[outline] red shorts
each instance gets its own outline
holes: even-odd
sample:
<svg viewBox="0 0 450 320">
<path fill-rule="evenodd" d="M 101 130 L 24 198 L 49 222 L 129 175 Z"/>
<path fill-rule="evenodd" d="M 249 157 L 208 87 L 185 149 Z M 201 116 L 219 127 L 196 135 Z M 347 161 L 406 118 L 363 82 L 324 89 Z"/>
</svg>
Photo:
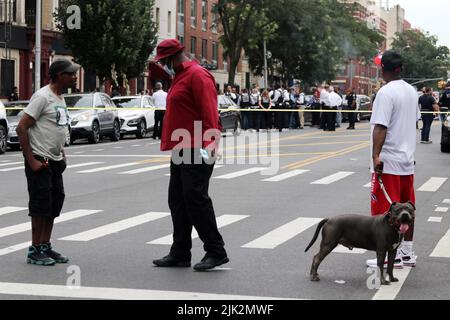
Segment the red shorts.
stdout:
<svg viewBox="0 0 450 320">
<path fill-rule="evenodd" d="M 388 194 L 393 202 L 405 203 L 411 201 L 414 205 L 415 203 L 414 175 L 406 176 L 402 176 L 383 174 L 382 180 Z M 386 213 L 390 210 L 390 205 L 383 192 L 377 178 L 376 174 L 372 174 L 371 193 L 371 208 L 372 216 L 381 215 Z"/>
</svg>

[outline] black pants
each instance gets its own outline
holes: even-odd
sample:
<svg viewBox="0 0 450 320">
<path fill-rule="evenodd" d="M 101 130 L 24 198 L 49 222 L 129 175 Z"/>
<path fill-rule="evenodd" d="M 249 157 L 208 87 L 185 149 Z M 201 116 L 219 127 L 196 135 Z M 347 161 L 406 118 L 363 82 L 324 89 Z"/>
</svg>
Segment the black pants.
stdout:
<svg viewBox="0 0 450 320">
<path fill-rule="evenodd" d="M 312 126 L 321 126 L 321 113 L 319 112 L 313 112 L 312 115 Z M 313 105 L 312 110 L 320 110 L 320 106 L 314 106 Z"/>
<path fill-rule="evenodd" d="M 338 107 L 332 107 L 328 110 L 330 110 L 333 112 L 328 112 L 327 115 L 327 122 L 328 130 L 331 131 L 335 131 L 336 129 L 337 108 Z"/>
<path fill-rule="evenodd" d="M 155 113 L 155 123 L 153 131 L 153 138 L 157 138 L 157 137 L 161 139 L 162 134 L 163 126 L 165 111 L 161 110 L 156 110 Z"/>
<path fill-rule="evenodd" d="M 426 114 L 422 115 L 423 126 L 422 131 L 422 136 L 421 141 L 424 142 L 428 142 L 430 139 L 430 133 L 432 124 L 434 120 L 434 116 L 431 114 Z"/>
<path fill-rule="evenodd" d="M 328 124 L 329 118 L 329 113 L 328 111 L 332 109 L 328 106 L 322 106 L 322 110 L 324 111 L 326 111 L 321 113 L 321 128 L 324 130 L 329 130 L 329 122 Z"/>
<path fill-rule="evenodd" d="M 356 117 L 356 113 L 354 112 L 350 112 L 348 113 L 349 123 L 349 128 L 355 128 Z M 351 109 L 349 106 L 348 110 L 350 111 L 354 111 L 354 109 Z"/>
<path fill-rule="evenodd" d="M 214 165 L 203 164 L 175 164 L 172 160 L 171 165 L 171 174 L 169 188 L 169 202 L 174 230 L 173 235 L 173 243 L 170 251 L 170 255 L 178 259 L 185 261 L 190 261 L 192 244 L 191 235 L 193 226 L 194 226 L 204 244 L 204 248 L 206 255 L 218 258 L 222 258 L 227 256 L 224 246 L 224 242 L 222 237 L 218 230 L 215 214 L 212 201 L 208 194 L 209 182 L 213 171 Z M 192 151 L 192 157 L 201 157 L 198 151 Z"/>
</svg>

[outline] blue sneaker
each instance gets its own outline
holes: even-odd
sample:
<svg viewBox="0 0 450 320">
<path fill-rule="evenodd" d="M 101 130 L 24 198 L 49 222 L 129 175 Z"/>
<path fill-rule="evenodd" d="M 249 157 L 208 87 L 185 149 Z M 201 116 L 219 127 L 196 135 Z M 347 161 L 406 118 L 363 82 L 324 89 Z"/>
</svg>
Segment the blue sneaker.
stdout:
<svg viewBox="0 0 450 320">
<path fill-rule="evenodd" d="M 57 252 L 52 249 L 52 247 L 51 243 L 40 244 L 40 251 L 45 255 L 49 257 L 55 261 L 57 263 L 63 264 L 69 262 L 69 258 L 64 256 Z"/>
<path fill-rule="evenodd" d="M 41 252 L 40 248 L 35 246 L 30 246 L 28 252 L 27 258 L 27 262 L 28 264 L 32 264 L 44 266 L 52 266 L 56 264 L 56 261 L 45 254 Z"/>
</svg>

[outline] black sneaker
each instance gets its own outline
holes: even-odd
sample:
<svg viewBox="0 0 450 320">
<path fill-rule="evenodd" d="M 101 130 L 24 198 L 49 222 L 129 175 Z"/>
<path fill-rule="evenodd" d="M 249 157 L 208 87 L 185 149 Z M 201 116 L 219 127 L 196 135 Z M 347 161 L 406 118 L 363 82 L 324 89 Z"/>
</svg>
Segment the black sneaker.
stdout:
<svg viewBox="0 0 450 320">
<path fill-rule="evenodd" d="M 153 264 L 158 267 L 178 267 L 183 268 L 192 266 L 190 261 L 185 261 L 179 260 L 174 257 L 170 255 L 167 256 L 161 259 L 155 260 L 153 260 Z"/>
<path fill-rule="evenodd" d="M 51 243 L 47 243 L 45 244 L 41 244 L 40 247 L 40 251 L 44 254 L 51 258 L 57 263 L 63 264 L 69 262 L 69 258 L 64 256 L 57 252 L 52 249 L 52 247 Z"/>
<path fill-rule="evenodd" d="M 206 256 L 201 260 L 202 261 L 194 266 L 194 270 L 199 271 L 206 271 L 214 268 L 220 266 L 229 262 L 229 258 L 228 257 L 220 258 L 208 257 Z"/>
<path fill-rule="evenodd" d="M 34 246 L 30 246 L 28 252 L 27 258 L 27 262 L 28 264 L 32 264 L 44 266 L 52 266 L 56 264 L 56 261 L 50 257 L 40 251 L 38 247 Z"/>
</svg>

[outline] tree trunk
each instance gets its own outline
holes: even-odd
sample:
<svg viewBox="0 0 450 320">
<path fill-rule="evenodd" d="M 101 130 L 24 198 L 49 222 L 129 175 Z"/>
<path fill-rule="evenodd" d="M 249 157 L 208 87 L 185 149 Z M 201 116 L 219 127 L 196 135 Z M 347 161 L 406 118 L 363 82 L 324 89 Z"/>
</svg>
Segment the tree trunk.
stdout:
<svg viewBox="0 0 450 320">
<path fill-rule="evenodd" d="M 235 83 L 235 79 L 237 71 L 237 66 L 239 62 L 239 60 L 235 61 L 234 59 L 230 58 L 230 65 L 229 72 L 228 83 L 232 85 L 236 84 Z"/>
</svg>

